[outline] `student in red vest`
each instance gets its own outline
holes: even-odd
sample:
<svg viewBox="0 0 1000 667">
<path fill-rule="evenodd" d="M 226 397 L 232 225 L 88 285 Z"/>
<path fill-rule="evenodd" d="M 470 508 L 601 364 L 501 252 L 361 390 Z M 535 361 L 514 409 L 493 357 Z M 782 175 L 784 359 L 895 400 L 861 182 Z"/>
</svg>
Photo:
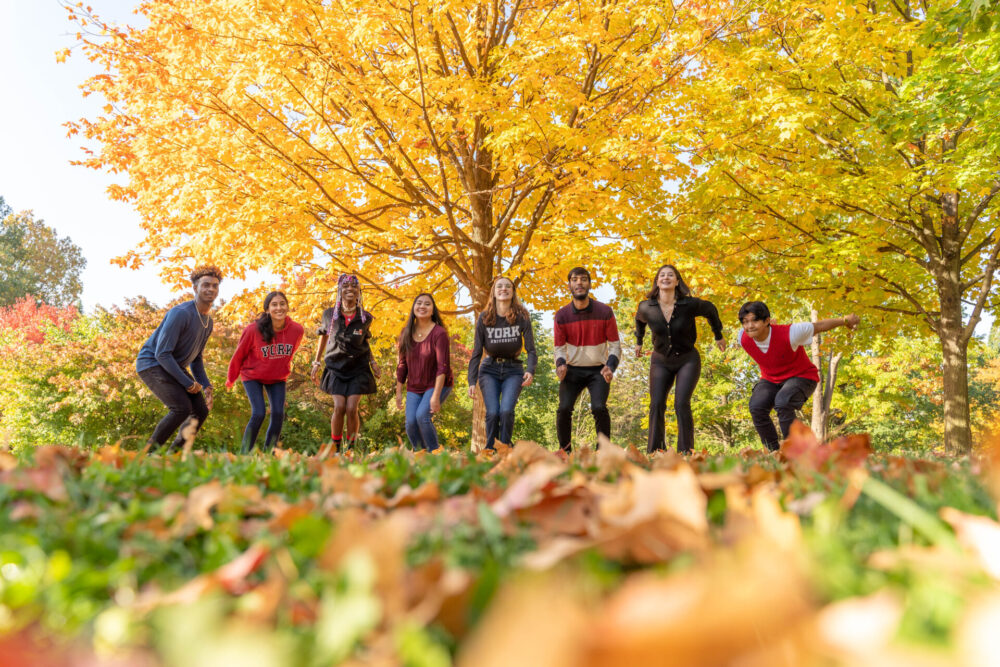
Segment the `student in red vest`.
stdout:
<svg viewBox="0 0 1000 667">
<path fill-rule="evenodd" d="M 331 419 L 331 437 L 334 450 L 340 452 L 346 426 L 346 448 L 352 447 L 358 435 L 360 427 L 359 405 L 361 396 L 376 393 L 376 380 L 381 374 L 370 347 L 371 329 L 374 318 L 362 305 L 362 295 L 359 280 L 352 274 L 342 274 L 338 280 L 336 304 L 323 312 L 321 325 L 317 332 L 319 336 L 316 356 L 312 363 L 311 375 L 314 382 L 318 379 L 320 388 L 333 397 L 334 407 Z"/>
<path fill-rule="evenodd" d="M 762 378 L 754 387 L 748 407 L 755 427 L 763 444 L 771 451 L 779 450 L 780 442 L 770 415 L 772 409 L 777 413 L 782 436 L 786 439 L 797 412 L 811 395 L 819 380 L 818 368 L 810 361 L 805 350 L 813 335 L 843 326 L 853 330 L 861 320 L 856 315 L 788 325 L 772 324 L 769 310 L 762 301 L 747 302 L 740 308 L 739 317 L 743 330 L 740 340 L 742 347 L 760 367 Z"/>
<path fill-rule="evenodd" d="M 241 453 L 246 454 L 252 451 L 266 414 L 265 391 L 270 405 L 271 415 L 262 451 L 269 452 L 278 441 L 283 423 L 286 391 L 286 381 L 290 374 L 292 358 L 301 343 L 304 331 L 303 326 L 288 317 L 288 301 L 281 291 L 271 291 L 265 298 L 262 313 L 256 320 L 245 328 L 229 365 L 226 384 L 227 390 L 234 385 L 237 378 L 241 379 L 251 405 L 251 416 L 242 438 Z"/>
</svg>

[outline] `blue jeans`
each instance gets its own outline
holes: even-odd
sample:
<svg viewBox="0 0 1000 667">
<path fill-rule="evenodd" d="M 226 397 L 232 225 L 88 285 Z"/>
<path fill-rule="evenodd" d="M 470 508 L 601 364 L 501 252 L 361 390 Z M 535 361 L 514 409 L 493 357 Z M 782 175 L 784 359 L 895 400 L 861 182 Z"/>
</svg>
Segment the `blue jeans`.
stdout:
<svg viewBox="0 0 1000 667">
<path fill-rule="evenodd" d="M 266 414 L 264 395 L 266 391 L 271 410 L 270 422 L 266 433 L 263 451 L 269 452 L 277 442 L 280 434 L 284 418 L 286 385 L 284 381 L 266 384 L 253 380 L 244 380 L 243 384 L 251 406 L 251 416 L 243 435 L 241 453 L 246 454 L 252 451 Z"/>
<path fill-rule="evenodd" d="M 410 443 L 414 450 L 423 449 L 433 451 L 439 447 L 436 430 L 433 423 L 430 409 L 430 405 L 434 390 L 429 389 L 421 393 L 407 391 L 405 411 L 405 430 Z M 443 403 L 451 391 L 452 387 L 443 387 L 440 396 L 440 402 Z"/>
<path fill-rule="evenodd" d="M 487 357 L 479 368 L 479 384 L 486 410 L 485 427 L 487 438 L 486 448 L 492 450 L 497 436 L 502 443 L 511 444 L 514 421 L 514 409 L 521 391 L 524 372 L 522 363 L 494 359 Z"/>
</svg>

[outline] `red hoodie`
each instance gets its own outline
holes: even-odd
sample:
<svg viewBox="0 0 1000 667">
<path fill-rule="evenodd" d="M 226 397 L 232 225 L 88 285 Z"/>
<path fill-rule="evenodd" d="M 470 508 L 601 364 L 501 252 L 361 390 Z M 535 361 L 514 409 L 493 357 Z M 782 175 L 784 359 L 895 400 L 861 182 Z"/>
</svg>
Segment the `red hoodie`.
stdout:
<svg viewBox="0 0 1000 667">
<path fill-rule="evenodd" d="M 266 343 L 258 330 L 255 322 L 248 325 L 244 330 L 237 348 L 230 362 L 227 377 L 227 387 L 231 387 L 238 377 L 243 380 L 254 380 L 266 384 L 284 381 L 289 377 L 292 358 L 301 343 L 304 332 L 303 326 L 287 318 L 285 327 L 280 331 L 276 331 L 272 343 Z"/>
</svg>

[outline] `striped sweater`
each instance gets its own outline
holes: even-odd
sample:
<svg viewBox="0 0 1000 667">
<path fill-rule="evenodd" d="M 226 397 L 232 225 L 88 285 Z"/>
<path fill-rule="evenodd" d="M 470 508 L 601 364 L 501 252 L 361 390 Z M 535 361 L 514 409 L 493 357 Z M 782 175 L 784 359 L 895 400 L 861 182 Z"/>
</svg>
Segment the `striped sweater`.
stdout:
<svg viewBox="0 0 1000 667">
<path fill-rule="evenodd" d="M 565 364 L 581 367 L 608 366 L 613 373 L 617 369 L 621 355 L 621 346 L 615 317 L 612 308 L 591 298 L 588 306 L 578 311 L 572 302 L 558 310 L 554 317 L 555 361 L 557 367 Z"/>
</svg>

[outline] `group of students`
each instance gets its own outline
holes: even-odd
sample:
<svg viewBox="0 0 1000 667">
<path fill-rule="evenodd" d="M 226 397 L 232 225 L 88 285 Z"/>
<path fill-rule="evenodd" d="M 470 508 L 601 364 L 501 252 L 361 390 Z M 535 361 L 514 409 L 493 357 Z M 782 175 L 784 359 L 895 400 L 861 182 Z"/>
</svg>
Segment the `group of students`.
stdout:
<svg viewBox="0 0 1000 667">
<path fill-rule="evenodd" d="M 698 316 L 707 319 L 719 350 L 727 348 L 718 311 L 711 302 L 694 297 L 676 267 L 667 264 L 657 269 L 652 286 L 635 313 L 636 357 L 641 357 L 647 328 L 653 337 L 649 379 L 650 400 L 647 451 L 665 449 L 665 407 L 669 392 L 674 389 L 678 452 L 693 451 L 695 432 L 690 401 L 700 376 L 702 362 L 696 345 Z M 211 310 L 223 276 L 216 267 L 198 267 L 191 275 L 195 299 L 172 308 L 141 348 L 135 365 L 141 379 L 168 410 L 148 440 L 147 448 L 160 448 L 181 427 L 170 448 L 182 446 L 186 421 L 200 429 L 213 406 L 213 387 L 205 372 L 202 354 L 213 327 Z M 610 307 L 590 297 L 591 275 L 579 266 L 567 274 L 571 301 L 554 315 L 554 359 L 560 397 L 555 419 L 560 450 L 571 451 L 572 413 L 579 396 L 586 388 L 597 433 L 611 437 L 611 421 L 607 406 L 611 383 L 623 355 L 615 315 Z M 753 388 L 748 408 L 762 444 L 773 451 L 781 444 L 770 413 L 777 413 L 782 439 L 820 379 L 804 348 L 814 335 L 841 326 L 854 329 L 860 321 L 856 315 L 788 325 L 773 324 L 765 303 L 753 300 L 739 308 L 740 344 L 761 369 L 761 378 Z M 523 388 L 532 385 L 537 358 L 530 314 L 517 297 L 515 284 L 507 277 L 494 278 L 488 303 L 475 322 L 474 347 L 467 373 L 470 397 L 479 386 L 486 409 L 487 449 L 495 449 L 495 442 L 512 443 L 516 403 Z M 338 279 L 335 305 L 323 312 L 310 376 L 335 402 L 330 426 L 333 449 L 352 446 L 360 431 L 359 398 L 374 393 L 381 373 L 370 347 L 372 314 L 363 308 L 361 287 L 357 277 L 346 273 Z M 245 329 L 229 365 L 226 388 L 241 380 L 251 406 L 251 416 L 243 435 L 241 452 L 252 452 L 266 415 L 265 396 L 272 407 L 263 447 L 267 452 L 278 442 L 284 417 L 285 388 L 292 360 L 303 339 L 304 327 L 289 317 L 289 301 L 281 291 L 267 294 L 261 315 Z M 398 340 L 395 399 L 397 408 L 405 411 L 405 430 L 412 448 L 433 451 L 440 446 L 433 418 L 453 389 L 449 335 L 432 295 L 424 292 L 415 298 Z"/>
</svg>

